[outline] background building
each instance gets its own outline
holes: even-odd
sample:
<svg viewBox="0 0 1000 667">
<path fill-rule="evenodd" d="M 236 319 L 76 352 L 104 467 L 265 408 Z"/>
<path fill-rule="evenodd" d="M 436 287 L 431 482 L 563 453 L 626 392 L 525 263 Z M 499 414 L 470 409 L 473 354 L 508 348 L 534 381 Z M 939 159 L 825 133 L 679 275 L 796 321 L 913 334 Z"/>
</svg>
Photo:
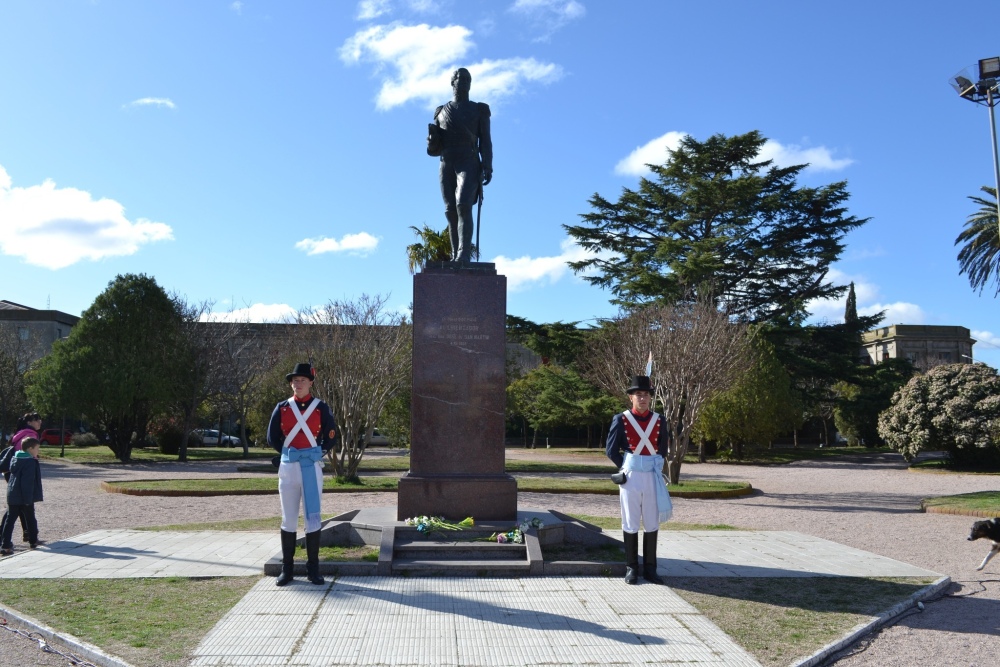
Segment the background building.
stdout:
<svg viewBox="0 0 1000 667">
<path fill-rule="evenodd" d="M 870 363 L 877 364 L 887 359 L 898 358 L 908 359 L 919 370 L 925 371 L 937 365 L 955 363 L 973 363 L 972 349 L 976 341 L 970 337 L 970 329 L 958 326 L 907 325 L 897 324 L 862 333 L 862 347 Z"/>
<path fill-rule="evenodd" d="M 27 358 L 19 360 L 28 364 L 49 353 L 55 341 L 67 337 L 80 318 L 57 310 L 39 310 L 5 300 L 0 300 L 0 327 L 7 329 L 20 340 L 29 352 Z"/>
</svg>

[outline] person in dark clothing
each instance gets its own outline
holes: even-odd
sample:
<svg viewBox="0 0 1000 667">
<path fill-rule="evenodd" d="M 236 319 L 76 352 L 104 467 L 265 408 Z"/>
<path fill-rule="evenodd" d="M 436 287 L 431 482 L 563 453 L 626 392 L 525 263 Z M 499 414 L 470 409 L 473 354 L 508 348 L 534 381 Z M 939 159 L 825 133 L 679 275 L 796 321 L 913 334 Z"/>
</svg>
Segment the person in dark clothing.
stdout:
<svg viewBox="0 0 1000 667">
<path fill-rule="evenodd" d="M 6 454 L 12 457 L 22 448 L 23 441 L 28 438 L 38 439 L 42 423 L 40 415 L 36 412 L 23 414 L 17 421 L 16 430 L 11 439 L 12 450 Z M 19 519 L 15 516 L 5 512 L 0 520 L 0 535 L 3 534 L 4 527 L 9 520 L 12 524 Z M 21 518 L 22 530 L 22 538 L 24 542 L 29 542 L 28 528 Z M 10 475 L 9 470 L 2 473 L 5 481 L 9 481 Z"/>
<path fill-rule="evenodd" d="M 623 534 L 626 556 L 626 584 L 636 584 L 638 579 L 638 534 L 641 522 L 643 530 L 643 578 L 652 583 L 664 584 L 657 572 L 656 550 L 659 524 L 669 519 L 670 503 L 662 475 L 663 465 L 668 452 L 669 430 L 662 416 L 650 410 L 653 389 L 648 376 L 635 376 L 627 391 L 632 408 L 613 416 L 606 444 L 606 455 L 619 468 L 627 473 L 627 481 L 619 486 Z"/>
<path fill-rule="evenodd" d="M 21 441 L 22 450 L 16 453 L 11 468 L 7 491 L 8 514 L 9 520 L 4 524 L 2 534 L 0 534 L 0 555 L 9 555 L 13 553 L 12 536 L 15 516 L 20 518 L 27 531 L 30 549 L 34 549 L 39 545 L 37 523 L 34 504 L 43 500 L 41 470 L 38 455 L 40 447 L 39 440 L 32 438 L 26 438 Z"/>
</svg>

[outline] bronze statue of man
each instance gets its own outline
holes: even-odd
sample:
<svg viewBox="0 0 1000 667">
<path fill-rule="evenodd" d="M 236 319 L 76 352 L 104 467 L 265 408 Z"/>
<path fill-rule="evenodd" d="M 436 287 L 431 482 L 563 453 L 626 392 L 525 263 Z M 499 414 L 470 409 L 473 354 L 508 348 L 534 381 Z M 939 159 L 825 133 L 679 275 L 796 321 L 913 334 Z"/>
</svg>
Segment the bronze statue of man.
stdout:
<svg viewBox="0 0 1000 667">
<path fill-rule="evenodd" d="M 471 74 L 464 68 L 459 68 L 453 73 L 451 81 L 455 99 L 435 109 L 434 124 L 441 130 L 437 133 L 440 144 L 435 154 L 440 154 L 440 185 L 449 227 L 452 261 L 469 262 L 473 247 L 472 237 L 474 229 L 473 206 L 479 199 L 482 187 L 490 182 L 492 177 L 492 144 L 490 130 L 490 110 L 487 104 L 470 101 Z"/>
</svg>

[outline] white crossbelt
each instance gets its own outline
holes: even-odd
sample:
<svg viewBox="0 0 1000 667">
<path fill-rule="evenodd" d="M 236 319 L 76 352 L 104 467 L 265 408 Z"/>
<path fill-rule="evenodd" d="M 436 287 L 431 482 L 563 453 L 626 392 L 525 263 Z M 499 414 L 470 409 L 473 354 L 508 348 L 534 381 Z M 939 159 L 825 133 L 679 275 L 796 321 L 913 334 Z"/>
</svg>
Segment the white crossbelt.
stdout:
<svg viewBox="0 0 1000 667">
<path fill-rule="evenodd" d="M 642 455 L 644 449 L 648 450 L 648 455 L 657 455 L 658 453 L 656 449 L 651 442 L 650 437 L 657 423 L 659 415 L 654 412 L 650 418 L 647 426 L 645 430 L 642 429 L 629 409 L 622 413 L 639 436 L 640 440 L 633 453 L 637 455 Z"/>
<path fill-rule="evenodd" d="M 284 447 L 290 447 L 293 439 L 299 431 L 303 432 L 312 447 L 316 447 L 317 443 L 313 434 L 307 424 L 307 420 L 316 408 L 320 401 L 314 397 L 312 401 L 307 407 L 304 413 L 300 413 L 298 409 L 294 396 L 289 401 L 289 407 L 296 419 L 296 424 L 285 438 L 284 443 Z"/>
</svg>

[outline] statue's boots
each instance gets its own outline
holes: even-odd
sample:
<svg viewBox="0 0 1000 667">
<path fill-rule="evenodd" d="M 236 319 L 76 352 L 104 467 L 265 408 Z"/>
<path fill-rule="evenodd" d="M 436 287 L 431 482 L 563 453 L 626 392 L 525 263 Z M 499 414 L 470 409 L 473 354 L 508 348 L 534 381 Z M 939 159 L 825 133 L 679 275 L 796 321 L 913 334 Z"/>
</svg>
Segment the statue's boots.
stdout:
<svg viewBox="0 0 1000 667">
<path fill-rule="evenodd" d="M 284 586 L 293 580 L 294 570 L 294 557 L 296 546 L 296 533 L 282 530 L 280 534 L 281 535 L 282 557 L 282 571 L 276 579 L 276 586 Z"/>
<path fill-rule="evenodd" d="M 306 534 L 305 538 L 307 554 L 307 577 L 311 584 L 320 585 L 325 584 L 325 580 L 319 573 L 319 563 L 318 558 L 320 535 L 320 531 L 315 531 Z"/>
<path fill-rule="evenodd" d="M 626 566 L 625 583 L 632 585 L 636 584 L 638 580 L 638 570 L 639 566 L 638 559 L 638 533 L 632 533 L 624 532 L 623 536 L 625 551 Z"/>
<path fill-rule="evenodd" d="M 651 583 L 663 585 L 665 583 L 662 578 L 657 575 L 657 546 L 658 530 L 651 532 L 644 532 L 643 537 L 643 578 Z"/>
</svg>

